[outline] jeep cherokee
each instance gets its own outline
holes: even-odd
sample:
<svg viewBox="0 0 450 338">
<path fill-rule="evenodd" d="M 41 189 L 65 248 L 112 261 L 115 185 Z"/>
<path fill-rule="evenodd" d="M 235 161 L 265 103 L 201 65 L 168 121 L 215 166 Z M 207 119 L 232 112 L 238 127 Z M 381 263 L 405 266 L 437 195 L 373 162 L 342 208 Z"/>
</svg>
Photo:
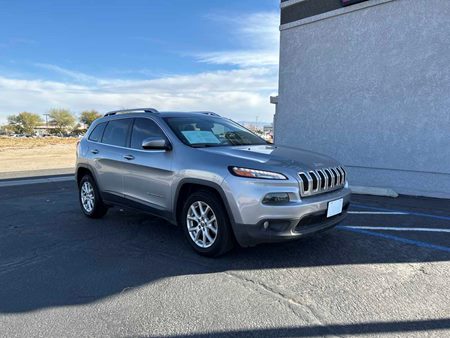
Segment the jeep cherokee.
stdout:
<svg viewBox="0 0 450 338">
<path fill-rule="evenodd" d="M 209 256 L 217 256 L 231 249 L 235 241 L 242 246 L 252 246 L 260 243 L 290 240 L 331 228 L 345 218 L 350 198 L 346 170 L 336 161 L 322 155 L 290 147 L 271 144 L 235 122 L 210 112 L 159 112 L 152 108 L 138 108 L 110 112 L 93 123 L 78 144 L 77 151 L 76 177 L 79 190 L 79 199 L 82 211 L 87 217 L 96 218 L 104 216 L 109 207 L 116 205 L 137 208 L 163 218 L 174 224 L 181 226 L 189 243 L 198 253 Z"/>
</svg>

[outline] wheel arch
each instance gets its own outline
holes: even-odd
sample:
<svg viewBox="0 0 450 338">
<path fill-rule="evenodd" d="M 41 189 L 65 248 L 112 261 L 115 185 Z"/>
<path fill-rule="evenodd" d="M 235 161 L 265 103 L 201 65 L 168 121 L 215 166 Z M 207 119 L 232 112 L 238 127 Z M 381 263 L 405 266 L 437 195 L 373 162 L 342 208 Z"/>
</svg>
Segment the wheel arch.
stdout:
<svg viewBox="0 0 450 338">
<path fill-rule="evenodd" d="M 78 186 L 83 176 L 84 176 L 87 174 L 91 175 L 97 184 L 97 182 L 98 182 L 94 173 L 94 170 L 88 165 L 82 164 L 84 165 L 78 165 L 76 171 L 75 175 L 77 186 Z"/>
<path fill-rule="evenodd" d="M 228 218 L 231 224 L 233 229 L 235 224 L 234 218 L 224 192 L 222 188 L 217 184 L 213 182 L 199 179 L 191 178 L 187 178 L 180 181 L 177 187 L 174 200 L 173 209 L 174 219 L 178 222 L 182 210 L 184 198 L 194 191 L 201 190 L 208 190 L 215 194 L 219 198 L 223 204 L 225 208 Z"/>
</svg>

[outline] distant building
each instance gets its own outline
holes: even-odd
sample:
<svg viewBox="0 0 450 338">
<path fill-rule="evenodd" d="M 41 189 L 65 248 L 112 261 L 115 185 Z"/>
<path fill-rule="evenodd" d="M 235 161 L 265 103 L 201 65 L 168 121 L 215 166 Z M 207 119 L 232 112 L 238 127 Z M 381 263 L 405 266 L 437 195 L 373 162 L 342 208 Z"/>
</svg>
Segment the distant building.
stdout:
<svg viewBox="0 0 450 338">
<path fill-rule="evenodd" d="M 273 125 L 265 125 L 263 128 L 263 135 L 265 139 L 269 141 L 273 141 Z"/>
<path fill-rule="evenodd" d="M 52 125 L 48 124 L 50 125 L 41 125 L 37 126 L 33 129 L 36 136 L 42 136 L 49 135 L 53 132 L 52 131 L 56 129 L 56 126 Z"/>
<path fill-rule="evenodd" d="M 60 129 L 51 122 L 47 124 L 39 125 L 34 128 L 34 134 L 37 136 L 42 136 L 51 135 L 55 134 L 55 130 Z M 81 134 L 83 134 L 88 129 L 87 125 L 82 123 L 78 123 L 74 128 L 66 128 L 68 129 L 64 132 L 68 134 L 70 133 Z"/>
</svg>

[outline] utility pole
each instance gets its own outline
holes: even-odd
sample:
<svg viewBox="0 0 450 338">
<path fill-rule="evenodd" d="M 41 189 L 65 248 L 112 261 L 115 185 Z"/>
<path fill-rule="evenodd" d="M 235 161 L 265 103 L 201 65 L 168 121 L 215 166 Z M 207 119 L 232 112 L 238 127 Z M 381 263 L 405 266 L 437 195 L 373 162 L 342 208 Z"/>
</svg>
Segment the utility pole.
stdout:
<svg viewBox="0 0 450 338">
<path fill-rule="evenodd" d="M 44 113 L 46 114 L 42 114 L 45 116 L 46 126 L 46 132 L 48 133 L 49 132 L 48 129 L 48 118 L 49 114 L 48 113 Z"/>
</svg>

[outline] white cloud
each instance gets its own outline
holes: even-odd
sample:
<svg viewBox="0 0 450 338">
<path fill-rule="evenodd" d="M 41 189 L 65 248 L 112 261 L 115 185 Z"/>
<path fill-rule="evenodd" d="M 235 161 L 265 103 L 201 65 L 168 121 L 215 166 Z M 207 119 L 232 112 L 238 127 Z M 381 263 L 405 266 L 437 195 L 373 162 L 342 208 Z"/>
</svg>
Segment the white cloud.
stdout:
<svg viewBox="0 0 450 338">
<path fill-rule="evenodd" d="M 196 56 L 199 61 L 213 64 L 226 64 L 243 67 L 270 66 L 278 66 L 279 54 L 278 50 L 279 46 L 279 17 L 278 13 L 267 12 L 269 13 L 256 13 L 252 15 L 244 17 L 220 17 L 214 16 L 212 19 L 227 23 L 232 27 L 231 35 L 242 47 L 238 50 L 228 50 L 206 53 L 199 53 Z"/>
<path fill-rule="evenodd" d="M 237 34 L 243 44 L 257 49 L 263 48 L 276 54 L 278 54 L 279 37 L 279 28 L 280 20 L 278 12 L 265 12 L 261 13 L 255 13 L 249 16 L 234 18 L 234 24 L 238 27 Z"/>
<path fill-rule="evenodd" d="M 208 63 L 213 64 L 226 64 L 238 66 L 243 68 L 248 67 L 274 66 L 278 65 L 278 54 L 268 51 L 261 50 L 259 51 L 256 50 L 252 51 L 234 51 L 222 52 L 204 53 L 198 56 L 199 61 Z"/>
<path fill-rule="evenodd" d="M 149 80 L 98 79 L 92 84 L 76 84 L 51 81 L 13 79 L 0 76 L 0 90 L 3 98 L 0 102 L 0 113 L 4 121 L 8 114 L 16 113 L 25 110 L 43 114 L 51 107 L 58 107 L 69 108 L 75 112 L 93 108 L 98 110 L 105 111 L 124 107 L 153 106 L 161 110 L 211 110 L 238 120 L 254 119 L 258 115 L 260 120 L 270 121 L 273 114 L 273 106 L 269 104 L 269 95 L 274 92 L 277 79 L 276 74 L 267 69 L 257 68 L 202 73 L 193 75 L 175 76 Z"/>
<path fill-rule="evenodd" d="M 72 79 L 79 82 L 96 82 L 98 78 L 91 76 L 90 76 L 81 72 L 74 71 L 63 68 L 56 65 L 40 63 L 33 64 L 40 68 L 52 71 L 53 72 Z"/>
</svg>

